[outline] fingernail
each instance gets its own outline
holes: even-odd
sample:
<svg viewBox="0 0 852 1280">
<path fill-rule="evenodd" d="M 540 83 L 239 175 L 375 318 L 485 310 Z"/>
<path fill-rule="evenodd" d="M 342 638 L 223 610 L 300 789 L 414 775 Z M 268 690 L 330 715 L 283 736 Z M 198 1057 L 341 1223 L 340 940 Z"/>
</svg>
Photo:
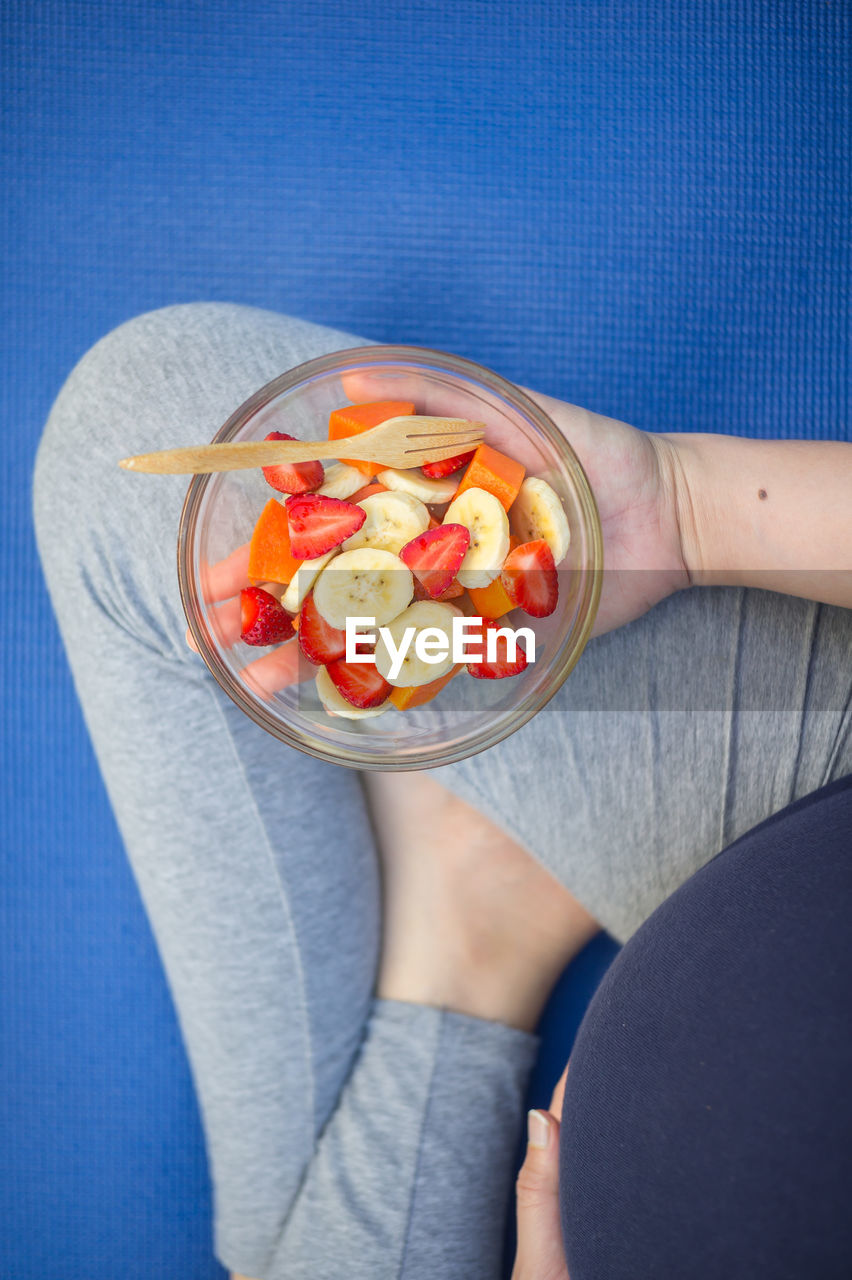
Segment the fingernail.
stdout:
<svg viewBox="0 0 852 1280">
<path fill-rule="evenodd" d="M 546 1148 L 549 1140 L 550 1128 L 549 1122 L 542 1112 L 537 1110 L 529 1110 L 528 1115 L 528 1142 L 530 1146 L 541 1149 Z"/>
</svg>

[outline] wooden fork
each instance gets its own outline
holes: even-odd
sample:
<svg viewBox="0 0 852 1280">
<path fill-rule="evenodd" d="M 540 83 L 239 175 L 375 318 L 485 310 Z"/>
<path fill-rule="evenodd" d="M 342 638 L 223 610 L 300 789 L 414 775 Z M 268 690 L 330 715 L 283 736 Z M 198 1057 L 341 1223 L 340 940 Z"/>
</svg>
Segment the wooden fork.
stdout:
<svg viewBox="0 0 852 1280">
<path fill-rule="evenodd" d="M 313 442 L 294 441 L 263 441 L 220 443 L 165 450 L 121 459 L 118 465 L 127 470 L 157 474 L 203 474 L 339 457 L 341 453 L 354 460 L 376 462 L 387 468 L 413 468 L 428 462 L 436 462 L 473 449 L 484 439 L 485 424 L 463 419 L 413 415 L 394 417 L 361 434 L 342 439 Z"/>
</svg>

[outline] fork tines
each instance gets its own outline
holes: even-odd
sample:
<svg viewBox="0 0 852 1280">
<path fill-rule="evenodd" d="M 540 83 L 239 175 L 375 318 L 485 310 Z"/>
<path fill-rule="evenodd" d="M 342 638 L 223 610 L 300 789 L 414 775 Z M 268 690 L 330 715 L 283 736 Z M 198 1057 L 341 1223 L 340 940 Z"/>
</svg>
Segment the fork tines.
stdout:
<svg viewBox="0 0 852 1280">
<path fill-rule="evenodd" d="M 476 444 L 484 440 L 485 430 L 484 424 L 460 423 L 455 427 L 448 423 L 446 428 L 435 428 L 425 431 L 407 431 L 404 436 L 408 440 L 428 440 L 435 443 L 450 443 L 454 442 Z"/>
</svg>

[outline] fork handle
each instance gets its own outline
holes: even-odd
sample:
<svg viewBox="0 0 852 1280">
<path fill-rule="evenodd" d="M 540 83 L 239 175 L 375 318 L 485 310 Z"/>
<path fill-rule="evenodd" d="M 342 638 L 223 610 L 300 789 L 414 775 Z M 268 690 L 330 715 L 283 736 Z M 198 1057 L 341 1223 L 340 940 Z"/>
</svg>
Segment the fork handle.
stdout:
<svg viewBox="0 0 852 1280">
<path fill-rule="evenodd" d="M 205 474 L 338 457 L 341 441 L 308 442 L 295 440 L 218 443 L 165 450 L 132 456 L 121 460 L 119 465 L 126 470 L 156 474 Z M 366 450 L 354 440 L 345 442 L 347 456 L 365 461 L 370 460 Z"/>
<path fill-rule="evenodd" d="M 118 464 L 126 470 L 156 474 L 205 474 L 340 457 L 341 448 L 347 459 L 390 465 L 401 452 L 417 455 L 402 465 L 418 465 L 421 460 L 445 458 L 459 452 L 469 440 L 459 440 L 458 427 L 484 429 L 484 424 L 459 419 L 414 415 L 404 415 L 391 418 L 361 434 L 341 439 L 317 441 L 258 441 L 218 443 L 166 450 L 132 456 L 121 460 Z M 399 440 L 393 440 L 402 431 L 405 443 L 423 441 L 422 445 L 403 451 Z M 446 433 L 455 429 L 456 439 Z"/>
</svg>

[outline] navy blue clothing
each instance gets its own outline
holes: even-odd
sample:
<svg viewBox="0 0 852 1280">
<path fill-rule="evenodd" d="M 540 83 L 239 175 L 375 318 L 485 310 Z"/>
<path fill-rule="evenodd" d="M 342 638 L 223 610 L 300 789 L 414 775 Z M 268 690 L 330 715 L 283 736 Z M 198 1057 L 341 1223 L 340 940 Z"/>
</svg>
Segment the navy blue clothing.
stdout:
<svg viewBox="0 0 852 1280">
<path fill-rule="evenodd" d="M 748 833 L 698 872 L 659 908 L 624 947 L 598 989 L 577 1036 L 565 1095 L 560 1158 L 560 1188 L 563 1232 L 571 1280 L 825 1280 L 852 1275 L 852 782 L 848 777 L 802 799 Z"/>
</svg>

